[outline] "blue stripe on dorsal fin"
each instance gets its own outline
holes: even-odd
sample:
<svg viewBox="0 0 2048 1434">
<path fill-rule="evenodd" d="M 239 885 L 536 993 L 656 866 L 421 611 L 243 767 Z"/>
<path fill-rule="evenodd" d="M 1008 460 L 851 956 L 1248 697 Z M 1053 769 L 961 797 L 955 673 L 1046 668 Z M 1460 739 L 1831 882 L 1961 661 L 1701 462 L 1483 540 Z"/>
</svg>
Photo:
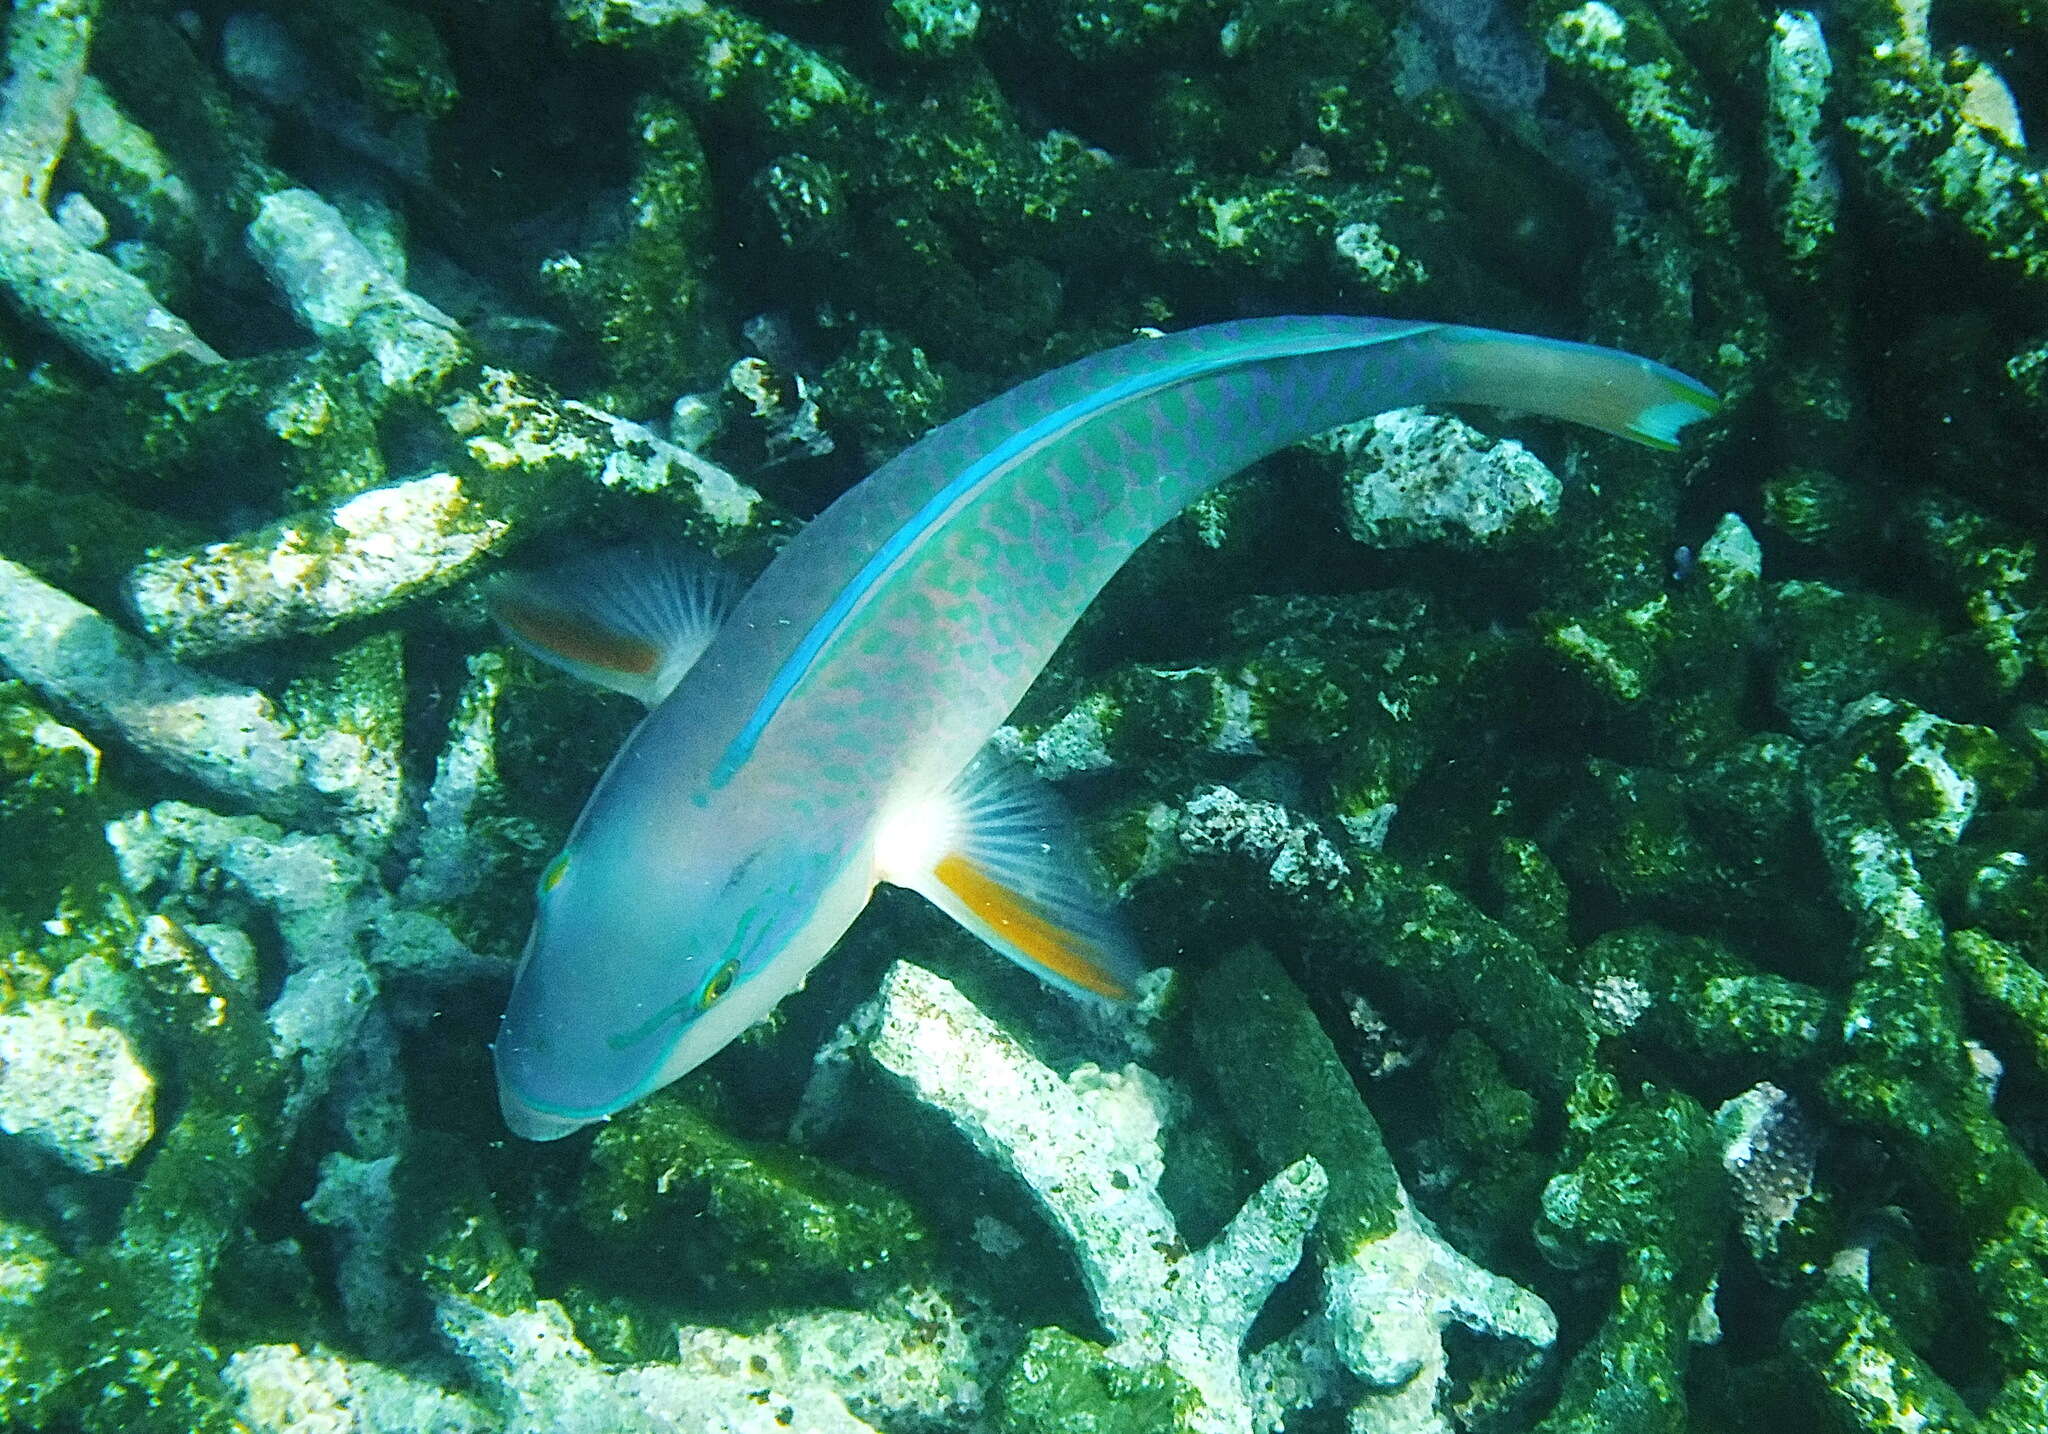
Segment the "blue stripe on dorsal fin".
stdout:
<svg viewBox="0 0 2048 1434">
<path fill-rule="evenodd" d="M 1265 360 L 1376 345 L 1439 326 L 1419 323 L 1367 334 L 1333 335 L 1306 343 L 1298 333 L 1264 336 L 1264 342 L 1225 343 L 1216 351 L 1129 375 L 1049 412 L 1003 441 L 940 488 L 879 547 L 808 631 L 776 673 L 753 713 L 725 751 L 712 775 L 712 786 L 723 786 L 744 765 L 769 722 L 835 638 L 844 632 L 882 583 L 919 544 L 922 539 L 1016 465 L 1083 422 L 1128 401 L 1164 390 L 1190 379 Z M 951 422 L 970 421 L 971 413 Z"/>
</svg>

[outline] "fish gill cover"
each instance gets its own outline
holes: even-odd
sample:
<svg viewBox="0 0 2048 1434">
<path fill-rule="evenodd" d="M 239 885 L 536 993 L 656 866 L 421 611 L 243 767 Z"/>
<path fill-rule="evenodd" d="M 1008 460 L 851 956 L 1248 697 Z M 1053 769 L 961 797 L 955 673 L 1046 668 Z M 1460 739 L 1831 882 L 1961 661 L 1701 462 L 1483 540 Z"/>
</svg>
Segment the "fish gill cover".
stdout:
<svg viewBox="0 0 2048 1434">
<path fill-rule="evenodd" d="M 2048 406 L 2048 187 L 2024 140 L 2048 74 L 2048 21 L 2026 0 L 1756 8 L 1739 0 L 1103 0 L 757 0 L 344 0 L 256 5 L 14 0 L 0 105 L 0 1427 L 61 1431 L 1040 1431 L 1653 1434 L 1820 1427 L 2022 1434 L 2048 1425 L 2048 637 L 2040 451 Z M 1118 577 L 999 740 L 1064 791 L 1159 973 L 1135 1013 L 1107 1021 L 994 964 L 918 904 L 885 897 L 779 1016 L 681 1085 L 558 1147 L 506 1140 L 486 1052 L 543 868 L 633 715 L 508 649 L 484 621 L 480 579 L 627 538 L 665 535 L 755 571 L 802 519 L 920 433 L 1009 384 L 1140 331 L 1250 314 L 1325 311 L 1455 320 L 1616 344 L 1705 378 L 1729 401 L 1674 457 L 1499 414 L 1391 413 L 1279 456 L 1178 519 Z"/>
</svg>

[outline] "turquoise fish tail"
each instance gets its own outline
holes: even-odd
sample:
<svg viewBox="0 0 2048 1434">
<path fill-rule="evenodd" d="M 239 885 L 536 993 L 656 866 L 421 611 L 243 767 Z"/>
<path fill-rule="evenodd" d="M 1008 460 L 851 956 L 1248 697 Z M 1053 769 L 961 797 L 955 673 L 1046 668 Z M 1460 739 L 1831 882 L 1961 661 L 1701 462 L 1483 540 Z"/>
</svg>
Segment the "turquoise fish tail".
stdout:
<svg viewBox="0 0 2048 1434">
<path fill-rule="evenodd" d="M 1526 410 L 1579 423 L 1665 451 L 1676 450 L 1682 429 L 1717 412 L 1720 398 L 1703 384 L 1663 364 L 1612 349 L 1578 343 L 1447 325 L 1431 336 L 1446 362 L 1446 401 Z"/>
</svg>

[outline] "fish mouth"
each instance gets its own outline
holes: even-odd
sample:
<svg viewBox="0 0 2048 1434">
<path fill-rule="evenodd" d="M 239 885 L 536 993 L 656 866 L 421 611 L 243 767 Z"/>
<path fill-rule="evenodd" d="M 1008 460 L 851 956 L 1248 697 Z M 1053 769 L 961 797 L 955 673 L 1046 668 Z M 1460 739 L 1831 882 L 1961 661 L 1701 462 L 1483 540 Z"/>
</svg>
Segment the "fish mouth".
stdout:
<svg viewBox="0 0 2048 1434">
<path fill-rule="evenodd" d="M 535 1142 L 548 1142 L 561 1139 L 588 1125 L 596 1123 L 606 1117 L 578 1117 L 555 1114 L 529 1103 L 500 1081 L 498 1085 L 498 1096 L 502 1117 L 508 1129 L 518 1138 Z"/>
</svg>

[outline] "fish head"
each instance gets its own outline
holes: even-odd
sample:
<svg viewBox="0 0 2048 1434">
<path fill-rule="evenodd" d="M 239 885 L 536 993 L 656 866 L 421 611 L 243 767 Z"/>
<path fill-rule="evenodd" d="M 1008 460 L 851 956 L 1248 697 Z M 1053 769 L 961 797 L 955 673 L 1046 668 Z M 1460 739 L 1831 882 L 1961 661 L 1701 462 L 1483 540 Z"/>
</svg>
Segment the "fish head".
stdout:
<svg viewBox="0 0 2048 1434">
<path fill-rule="evenodd" d="M 581 830 L 541 874 L 535 919 L 493 1049 L 502 1112 L 510 1130 L 528 1140 L 552 1140 L 602 1119 L 688 1072 L 723 1048 L 801 983 L 863 907 L 873 886 L 872 862 L 848 858 L 826 835 L 778 823 L 773 829 L 716 807 L 670 818 L 659 834 Z"/>
</svg>

